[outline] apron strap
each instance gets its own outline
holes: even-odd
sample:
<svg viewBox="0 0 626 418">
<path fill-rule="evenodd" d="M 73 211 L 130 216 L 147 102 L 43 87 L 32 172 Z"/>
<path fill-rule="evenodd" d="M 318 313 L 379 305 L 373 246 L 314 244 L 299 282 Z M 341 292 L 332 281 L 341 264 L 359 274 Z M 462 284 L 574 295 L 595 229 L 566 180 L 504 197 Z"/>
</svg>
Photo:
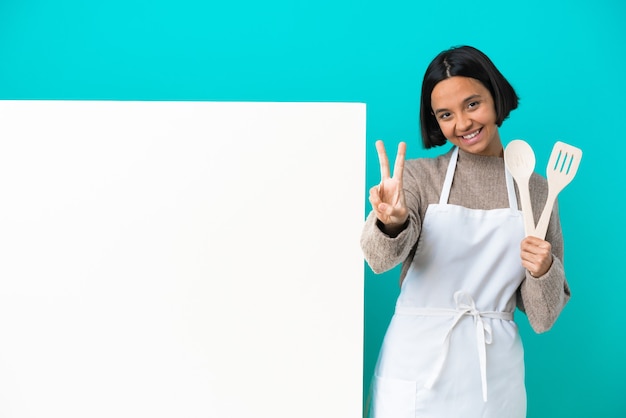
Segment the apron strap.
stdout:
<svg viewBox="0 0 626 418">
<path fill-rule="evenodd" d="M 505 165 L 505 170 L 506 182 L 510 208 L 515 211 L 518 211 L 517 198 L 516 200 L 515 188 L 513 183 L 513 179 L 511 174 L 506 166 Z"/>
<path fill-rule="evenodd" d="M 453 150 L 447 170 L 440 198 L 439 204 L 444 205 L 448 203 L 449 196 L 453 179 L 457 161 L 458 155 L 458 147 L 455 146 Z"/>
<path fill-rule="evenodd" d="M 476 335 L 482 386 L 483 400 L 487 402 L 486 350 L 486 345 L 492 343 L 492 330 L 490 324 L 486 323 L 482 318 L 491 318 L 505 320 L 513 320 L 513 312 L 481 312 L 477 310 L 473 299 L 467 292 L 461 291 L 457 291 L 454 295 L 457 309 L 440 309 L 405 307 L 399 306 L 395 309 L 397 314 L 433 316 L 447 316 L 454 315 L 453 320 L 444 340 L 443 349 L 436 362 L 430 377 L 425 384 L 425 388 L 431 389 L 440 375 L 448 354 L 452 332 L 460 320 L 464 316 L 472 316 L 476 327 Z"/>
</svg>

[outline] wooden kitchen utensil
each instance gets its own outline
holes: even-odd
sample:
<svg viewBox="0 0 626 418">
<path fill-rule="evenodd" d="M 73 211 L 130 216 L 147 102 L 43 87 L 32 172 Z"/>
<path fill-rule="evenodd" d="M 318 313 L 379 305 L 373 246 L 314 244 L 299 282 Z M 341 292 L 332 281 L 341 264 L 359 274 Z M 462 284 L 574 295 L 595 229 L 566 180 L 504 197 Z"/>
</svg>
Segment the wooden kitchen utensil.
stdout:
<svg viewBox="0 0 626 418">
<path fill-rule="evenodd" d="M 554 203 L 557 196 L 564 187 L 569 184 L 576 174 L 582 155 L 583 150 L 559 141 L 554 145 L 547 167 L 548 193 L 547 201 L 540 218 L 535 231 L 534 236 L 545 239 L 546 234 Z"/>
<path fill-rule="evenodd" d="M 520 195 L 521 207 L 524 221 L 525 235 L 527 236 L 535 233 L 535 225 L 529 189 L 529 179 L 534 170 L 536 162 L 534 152 L 528 143 L 519 139 L 511 141 L 504 150 L 504 158 L 506 166 L 510 172 L 517 184 Z"/>
</svg>

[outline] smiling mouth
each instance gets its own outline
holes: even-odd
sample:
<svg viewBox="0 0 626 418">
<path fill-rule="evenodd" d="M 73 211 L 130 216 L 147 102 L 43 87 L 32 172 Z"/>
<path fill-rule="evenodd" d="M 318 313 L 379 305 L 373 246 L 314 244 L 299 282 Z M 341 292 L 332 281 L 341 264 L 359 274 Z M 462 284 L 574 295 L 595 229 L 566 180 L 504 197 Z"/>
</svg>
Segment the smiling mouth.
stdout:
<svg viewBox="0 0 626 418">
<path fill-rule="evenodd" d="M 481 132 L 482 128 L 479 129 L 469 134 L 460 137 L 466 140 L 470 140 L 474 138 Z"/>
</svg>

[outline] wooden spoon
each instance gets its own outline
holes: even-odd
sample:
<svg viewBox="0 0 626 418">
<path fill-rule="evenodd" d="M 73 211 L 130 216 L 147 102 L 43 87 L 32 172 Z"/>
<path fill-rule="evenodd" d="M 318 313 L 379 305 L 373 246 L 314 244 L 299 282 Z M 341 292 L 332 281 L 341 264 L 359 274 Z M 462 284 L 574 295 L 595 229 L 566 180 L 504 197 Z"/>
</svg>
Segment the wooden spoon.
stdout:
<svg viewBox="0 0 626 418">
<path fill-rule="evenodd" d="M 524 221 L 525 235 L 528 236 L 535 233 L 535 225 L 529 189 L 529 180 L 534 170 L 536 161 L 534 152 L 528 143 L 519 139 L 511 141 L 504 150 L 505 165 L 512 175 L 518 186 L 520 195 L 521 207 Z"/>
</svg>

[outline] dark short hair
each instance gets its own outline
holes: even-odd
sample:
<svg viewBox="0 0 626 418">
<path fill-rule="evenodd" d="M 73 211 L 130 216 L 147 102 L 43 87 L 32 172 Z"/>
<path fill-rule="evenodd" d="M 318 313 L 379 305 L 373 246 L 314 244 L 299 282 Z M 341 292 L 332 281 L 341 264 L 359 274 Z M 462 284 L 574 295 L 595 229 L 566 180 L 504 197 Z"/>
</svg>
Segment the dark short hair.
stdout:
<svg viewBox="0 0 626 418">
<path fill-rule="evenodd" d="M 426 149 L 446 144 L 446 140 L 440 128 L 431 106 L 431 95 L 434 88 L 439 82 L 454 76 L 460 76 L 472 78 L 481 82 L 490 92 L 494 101 L 496 116 L 496 123 L 499 128 L 511 111 L 517 108 L 519 99 L 514 89 L 486 55 L 474 47 L 468 46 L 457 46 L 444 51 L 435 57 L 426 70 L 422 84 L 420 110 L 420 124 L 423 144 Z"/>
</svg>

